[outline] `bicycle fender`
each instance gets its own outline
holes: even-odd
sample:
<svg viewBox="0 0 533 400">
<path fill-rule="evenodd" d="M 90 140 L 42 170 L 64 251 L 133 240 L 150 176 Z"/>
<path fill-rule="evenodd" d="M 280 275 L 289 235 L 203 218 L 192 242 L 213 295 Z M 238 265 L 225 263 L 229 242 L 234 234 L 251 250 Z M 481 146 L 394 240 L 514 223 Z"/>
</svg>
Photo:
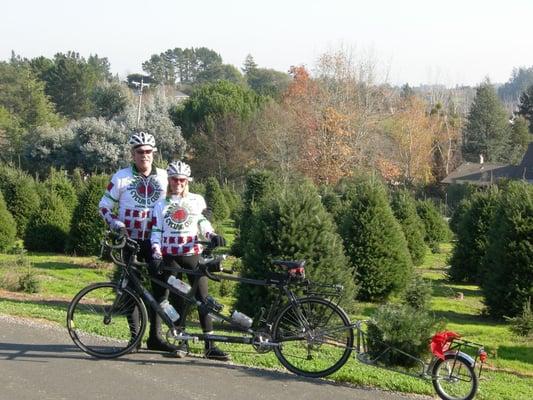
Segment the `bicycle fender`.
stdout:
<svg viewBox="0 0 533 400">
<path fill-rule="evenodd" d="M 444 356 L 451 355 L 458 358 L 462 358 L 469 363 L 471 367 L 474 367 L 475 365 L 475 360 L 469 355 L 463 352 L 459 351 L 455 351 L 451 350 L 453 351 L 448 351 L 444 353 Z"/>
</svg>

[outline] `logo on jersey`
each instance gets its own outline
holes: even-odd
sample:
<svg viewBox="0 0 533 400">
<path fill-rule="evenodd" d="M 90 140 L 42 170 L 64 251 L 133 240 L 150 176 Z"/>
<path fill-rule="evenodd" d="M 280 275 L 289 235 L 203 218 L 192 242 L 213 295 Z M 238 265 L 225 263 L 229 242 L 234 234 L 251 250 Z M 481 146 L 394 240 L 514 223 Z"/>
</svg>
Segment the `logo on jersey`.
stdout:
<svg viewBox="0 0 533 400">
<path fill-rule="evenodd" d="M 189 227 L 191 224 L 193 219 L 189 208 L 175 204 L 174 204 L 169 207 L 165 213 L 164 218 L 167 225 L 171 228 L 177 230 L 182 230 Z"/>
<path fill-rule="evenodd" d="M 143 205 L 149 206 L 153 204 L 160 198 L 161 192 L 161 188 L 158 181 L 151 179 L 147 180 L 147 181 L 140 177 L 138 177 L 128 186 L 128 190 L 131 196 L 134 200 L 136 202 Z"/>
</svg>

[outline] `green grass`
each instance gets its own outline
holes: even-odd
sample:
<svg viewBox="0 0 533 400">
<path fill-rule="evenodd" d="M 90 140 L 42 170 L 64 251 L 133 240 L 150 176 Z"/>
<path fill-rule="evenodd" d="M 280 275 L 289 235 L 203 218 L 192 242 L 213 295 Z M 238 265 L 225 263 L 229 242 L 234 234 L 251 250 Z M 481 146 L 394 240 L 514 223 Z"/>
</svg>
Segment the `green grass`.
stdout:
<svg viewBox="0 0 533 400">
<path fill-rule="evenodd" d="M 533 375 L 533 343 L 529 340 L 511 333 L 507 324 L 482 316 L 483 304 L 482 293 L 478 286 L 461 284 L 452 284 L 446 281 L 445 269 L 451 248 L 451 244 L 444 244 L 442 248 L 442 252 L 438 254 L 430 254 L 424 265 L 419 268 L 424 277 L 432 280 L 434 286 L 431 307 L 437 316 L 447 323 L 447 328 L 461 334 L 467 339 L 484 344 L 489 354 L 489 362 L 492 367 L 503 369 L 510 369 L 520 373 Z M 458 293 L 463 293 L 463 300 L 459 298 Z"/>
<path fill-rule="evenodd" d="M 532 399 L 533 394 L 533 343 L 510 332 L 506 324 L 482 316 L 483 305 L 481 292 L 476 285 L 455 285 L 447 282 L 445 272 L 452 244 L 443 244 L 440 253 L 427 255 L 425 263 L 417 269 L 433 282 L 433 297 L 431 306 L 436 315 L 446 323 L 446 327 L 459 333 L 467 339 L 484 344 L 489 353 L 489 366 L 492 370 L 483 372 L 478 399 Z M 113 271 L 112 265 L 99 262 L 93 257 L 75 258 L 52 254 L 29 254 L 28 256 L 41 283 L 41 291 L 36 295 L 19 298 L 14 295 L 0 297 L 0 313 L 43 319 L 65 325 L 66 309 L 70 300 L 80 289 L 93 282 L 108 280 Z M 338 381 L 405 392 L 434 395 L 434 391 L 430 382 L 383 369 L 366 366 L 351 357 L 347 364 L 329 378 Z M 283 369 L 273 353 L 256 354 L 250 346 L 221 344 L 221 347 L 231 352 L 235 363 L 260 367 Z M 234 302 L 232 287 L 226 288 L 230 295 L 220 297 L 220 283 L 210 282 L 210 291 L 225 307 L 226 312 L 230 310 Z M 17 256 L 0 254 L 0 278 L 14 272 Z M 368 318 L 378 305 L 370 303 L 360 303 L 356 314 L 352 318 Z M 235 233 L 229 222 L 220 229 L 231 246 Z M 199 343 L 192 346 L 194 351 L 200 353 L 203 345 Z M 191 318 L 196 321 L 198 315 L 193 311 Z M 459 291 L 465 296 L 461 301 L 458 296 Z M 230 264 L 237 260 L 231 258 L 225 263 Z"/>
<path fill-rule="evenodd" d="M 49 297 L 70 299 L 81 289 L 91 283 L 99 281 L 108 281 L 115 267 L 111 264 L 105 263 L 100 261 L 94 257 L 70 257 L 62 255 L 43 253 L 30 253 L 25 257 L 32 263 L 32 267 L 40 282 L 40 295 Z M 0 278 L 12 273 L 16 273 L 18 268 L 16 263 L 19 256 L 15 255 L 2 255 L 0 258 Z"/>
</svg>

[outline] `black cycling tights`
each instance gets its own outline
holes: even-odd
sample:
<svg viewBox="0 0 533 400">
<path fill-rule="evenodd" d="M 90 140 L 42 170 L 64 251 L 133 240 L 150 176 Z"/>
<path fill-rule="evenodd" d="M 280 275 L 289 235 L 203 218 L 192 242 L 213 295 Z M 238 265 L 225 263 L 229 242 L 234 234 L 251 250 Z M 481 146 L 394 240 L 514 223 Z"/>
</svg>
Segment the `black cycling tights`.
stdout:
<svg viewBox="0 0 533 400">
<path fill-rule="evenodd" d="M 198 255 L 182 256 L 172 256 L 166 255 L 163 260 L 166 265 L 170 267 L 180 267 L 184 269 L 192 270 L 196 268 L 200 258 Z M 208 278 L 205 276 L 196 276 L 187 274 L 188 280 L 192 287 L 194 284 L 195 280 L 198 280 L 198 286 L 195 296 L 197 300 L 204 301 L 208 294 Z M 211 318 L 206 311 L 199 308 L 198 311 L 200 324 L 204 333 L 213 331 L 213 326 Z M 170 302 L 178 307 L 178 312 L 182 316 L 185 304 L 184 300 L 178 296 L 170 293 Z M 181 327 L 185 327 L 185 322 L 180 319 L 179 323 Z M 180 279 L 182 279 L 181 273 L 176 276 Z"/>
</svg>

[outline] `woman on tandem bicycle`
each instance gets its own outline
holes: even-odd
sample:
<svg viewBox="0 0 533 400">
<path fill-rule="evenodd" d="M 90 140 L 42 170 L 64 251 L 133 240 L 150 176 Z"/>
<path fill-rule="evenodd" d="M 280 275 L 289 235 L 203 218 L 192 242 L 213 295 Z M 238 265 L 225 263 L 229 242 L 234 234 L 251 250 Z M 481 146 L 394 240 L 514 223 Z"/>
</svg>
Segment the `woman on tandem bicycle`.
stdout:
<svg viewBox="0 0 533 400">
<path fill-rule="evenodd" d="M 167 169 L 168 179 L 167 197 L 159 201 L 154 208 L 151 238 L 153 260 L 150 267 L 157 273 L 162 274 L 160 266 L 162 261 L 167 267 L 179 267 L 192 270 L 197 267 L 203 248 L 198 242 L 200 237 L 209 240 L 213 247 L 224 246 L 225 242 L 223 237 L 216 235 L 211 224 L 202 213 L 206 208 L 205 200 L 200 194 L 189 193 L 189 181 L 192 181 L 190 166 L 181 161 L 177 161 L 169 164 Z M 198 288 L 196 292 L 196 298 L 204 303 L 208 295 L 208 276 L 197 276 L 188 274 L 188 279 L 192 287 L 197 279 Z M 207 340 L 205 344 L 205 358 L 228 361 L 229 356 L 214 345 L 212 341 Z M 208 314 L 206 309 L 198 308 L 200 324 L 204 333 L 213 333 L 213 326 L 211 318 Z M 187 342 L 182 342 L 176 353 L 178 357 L 185 357 L 188 352 Z M 172 293 L 172 304 L 180 304 L 179 311 L 183 308 L 183 300 Z M 178 321 L 174 323 L 185 328 L 185 321 Z M 163 276 L 162 280 L 167 281 L 171 274 L 167 272 L 167 276 Z"/>
</svg>

